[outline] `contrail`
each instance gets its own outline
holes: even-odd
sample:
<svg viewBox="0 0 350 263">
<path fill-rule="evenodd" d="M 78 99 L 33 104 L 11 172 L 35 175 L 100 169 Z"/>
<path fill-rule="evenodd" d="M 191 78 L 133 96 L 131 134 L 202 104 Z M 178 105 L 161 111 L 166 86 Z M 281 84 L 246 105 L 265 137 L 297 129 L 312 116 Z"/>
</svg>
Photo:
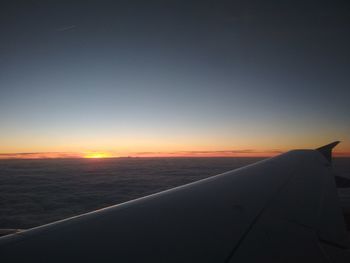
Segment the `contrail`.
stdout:
<svg viewBox="0 0 350 263">
<path fill-rule="evenodd" d="M 71 30 L 77 27 L 76 25 L 69 25 L 71 26 L 62 27 L 55 30 L 61 32 Z"/>
</svg>

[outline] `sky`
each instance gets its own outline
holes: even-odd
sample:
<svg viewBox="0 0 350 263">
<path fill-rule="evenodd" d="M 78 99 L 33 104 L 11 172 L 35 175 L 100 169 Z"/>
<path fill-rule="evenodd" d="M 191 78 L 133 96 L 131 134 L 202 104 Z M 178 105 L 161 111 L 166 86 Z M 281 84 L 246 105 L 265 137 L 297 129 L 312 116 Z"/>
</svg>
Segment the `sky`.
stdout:
<svg viewBox="0 0 350 263">
<path fill-rule="evenodd" d="M 189 1 L 102 1 L 16 1 L 0 1 L 0 158 L 91 157 L 138 156 L 270 156 L 295 148 L 314 148 L 335 140 L 343 141 L 337 148 L 337 155 L 350 156 L 350 50 L 350 3 L 346 1 Z"/>
</svg>

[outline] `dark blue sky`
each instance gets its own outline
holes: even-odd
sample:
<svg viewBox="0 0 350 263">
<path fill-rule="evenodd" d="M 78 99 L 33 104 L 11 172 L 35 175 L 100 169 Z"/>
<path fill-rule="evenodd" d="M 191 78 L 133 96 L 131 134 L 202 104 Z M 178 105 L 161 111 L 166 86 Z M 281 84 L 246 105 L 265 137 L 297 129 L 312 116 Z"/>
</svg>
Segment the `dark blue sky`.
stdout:
<svg viewBox="0 0 350 263">
<path fill-rule="evenodd" d="M 236 149 L 281 150 L 297 147 L 313 147 L 337 138 L 344 141 L 341 150 L 350 152 L 350 109 L 349 105 L 350 91 L 350 4 L 346 1 L 7 1 L 2 1 L 0 20 L 0 113 L 0 152 L 109 150 L 124 153 L 141 151 L 228 150 Z"/>
</svg>

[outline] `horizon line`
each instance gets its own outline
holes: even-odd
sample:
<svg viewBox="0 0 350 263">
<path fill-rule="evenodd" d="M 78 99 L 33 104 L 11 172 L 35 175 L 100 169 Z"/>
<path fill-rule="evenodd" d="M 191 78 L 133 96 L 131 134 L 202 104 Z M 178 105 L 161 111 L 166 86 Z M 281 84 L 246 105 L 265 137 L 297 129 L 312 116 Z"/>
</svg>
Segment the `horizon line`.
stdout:
<svg viewBox="0 0 350 263">
<path fill-rule="evenodd" d="M 190 151 L 159 152 L 135 152 L 128 154 L 117 154 L 111 151 L 101 151 L 79 152 L 31 152 L 9 153 L 0 153 L 0 160 L 19 159 L 92 159 L 132 158 L 206 158 L 204 157 L 213 158 L 235 158 L 233 157 L 242 158 L 246 157 L 257 158 L 264 158 L 273 157 L 288 151 L 273 150 L 261 151 L 248 149 L 246 150 L 236 150 Z M 350 157 L 350 152 L 343 152 L 335 151 L 333 154 L 334 157 Z"/>
</svg>

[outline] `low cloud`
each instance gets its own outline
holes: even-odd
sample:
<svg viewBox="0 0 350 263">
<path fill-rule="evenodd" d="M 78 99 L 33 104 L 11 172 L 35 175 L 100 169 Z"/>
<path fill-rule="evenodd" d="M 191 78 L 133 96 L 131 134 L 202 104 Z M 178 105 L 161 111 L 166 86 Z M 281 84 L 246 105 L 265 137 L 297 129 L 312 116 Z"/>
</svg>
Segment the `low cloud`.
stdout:
<svg viewBox="0 0 350 263">
<path fill-rule="evenodd" d="M 274 156 L 283 152 L 279 150 L 271 150 L 261 151 L 250 149 L 244 149 L 242 150 L 224 150 L 202 151 L 185 151 L 163 152 L 137 152 L 131 155 L 133 156 L 140 157 L 196 157 L 247 157 Z"/>
<path fill-rule="evenodd" d="M 33 152 L 29 153 L 8 153 L 0 154 L 0 159 L 42 159 L 61 158 L 83 158 L 82 154 L 78 153 L 62 152 Z"/>
</svg>

